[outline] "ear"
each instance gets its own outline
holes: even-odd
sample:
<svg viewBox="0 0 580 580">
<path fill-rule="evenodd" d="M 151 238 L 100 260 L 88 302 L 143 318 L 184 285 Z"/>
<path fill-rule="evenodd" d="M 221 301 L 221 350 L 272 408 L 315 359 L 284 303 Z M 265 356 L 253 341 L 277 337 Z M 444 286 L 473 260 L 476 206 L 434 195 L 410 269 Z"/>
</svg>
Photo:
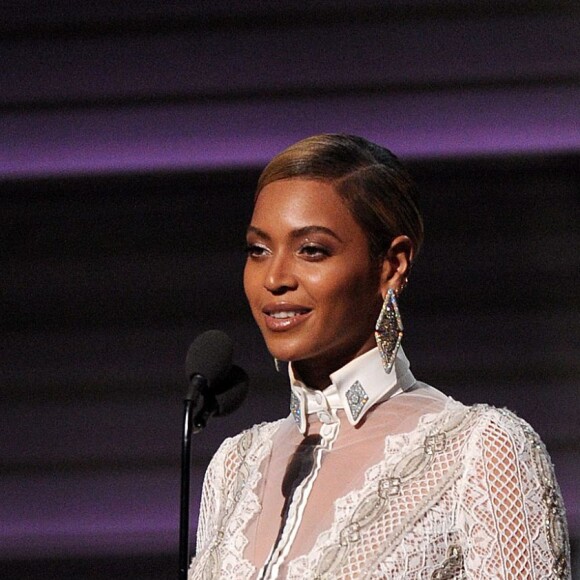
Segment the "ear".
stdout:
<svg viewBox="0 0 580 580">
<path fill-rule="evenodd" d="M 384 299 L 389 288 L 397 294 L 402 290 L 407 280 L 407 276 L 413 259 L 413 245 L 409 237 L 405 235 L 400 235 L 393 239 L 390 247 L 387 252 L 382 264 L 381 283 L 381 293 Z"/>
</svg>

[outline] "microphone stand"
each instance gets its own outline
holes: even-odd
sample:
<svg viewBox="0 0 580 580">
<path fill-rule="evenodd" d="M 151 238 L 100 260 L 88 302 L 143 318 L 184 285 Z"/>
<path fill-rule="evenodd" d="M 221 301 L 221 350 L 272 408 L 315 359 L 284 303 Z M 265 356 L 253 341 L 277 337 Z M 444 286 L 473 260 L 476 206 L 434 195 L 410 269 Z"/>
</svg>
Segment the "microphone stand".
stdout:
<svg viewBox="0 0 580 580">
<path fill-rule="evenodd" d="M 190 478 L 191 450 L 191 440 L 193 420 L 193 406 L 199 398 L 198 392 L 203 391 L 207 384 L 205 378 L 200 375 L 195 375 L 192 379 L 184 400 L 183 428 L 181 454 L 181 476 L 180 509 L 179 552 L 179 580 L 187 580 L 187 575 L 190 556 L 189 532 L 190 500 Z"/>
<path fill-rule="evenodd" d="M 189 531 L 190 501 L 190 489 L 191 435 L 198 433 L 205 428 L 209 418 L 215 414 L 219 416 L 229 414 L 240 406 L 248 391 L 248 377 L 244 370 L 234 364 L 230 369 L 225 379 L 221 380 L 221 388 L 213 384 L 209 389 L 207 379 L 201 375 L 196 374 L 191 377 L 189 387 L 184 400 L 183 430 L 181 455 L 180 529 L 179 534 L 179 580 L 187 580 L 187 575 L 190 556 Z"/>
</svg>

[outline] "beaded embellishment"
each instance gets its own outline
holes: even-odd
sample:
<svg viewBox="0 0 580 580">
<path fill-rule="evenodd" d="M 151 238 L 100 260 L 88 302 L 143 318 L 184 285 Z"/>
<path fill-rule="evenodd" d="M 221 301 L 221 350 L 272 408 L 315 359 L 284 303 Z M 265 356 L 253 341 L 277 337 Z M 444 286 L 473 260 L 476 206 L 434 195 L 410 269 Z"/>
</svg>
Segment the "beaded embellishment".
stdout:
<svg viewBox="0 0 580 580">
<path fill-rule="evenodd" d="M 301 408 L 300 399 L 295 393 L 291 391 L 290 410 L 296 424 L 300 427 L 302 413 Z"/>
<path fill-rule="evenodd" d="M 366 392 L 358 380 L 346 391 L 346 396 L 353 419 L 356 421 L 367 402 L 368 402 L 369 398 Z"/>
<path fill-rule="evenodd" d="M 427 471 L 437 460 L 438 454 L 443 451 L 450 440 L 463 430 L 474 415 L 474 407 L 462 413 L 455 421 L 450 421 L 440 430 L 426 437 L 422 445 L 409 451 L 403 458 L 378 480 L 376 487 L 365 496 L 355 507 L 347 523 L 339 532 L 337 542 L 330 545 L 325 549 L 317 565 L 315 578 L 329 580 L 335 577 L 339 566 L 353 546 L 362 540 L 363 532 L 371 528 L 376 521 L 393 509 L 404 487 L 411 485 L 413 481 Z M 441 576 L 433 576 L 433 578 L 449 578 L 444 573 L 455 569 L 463 564 L 463 557 L 458 547 L 454 546 L 448 550 L 447 558 L 441 565 Z M 422 501 L 423 510 L 445 489 L 445 485 L 439 485 Z M 445 478 L 446 482 L 451 482 L 455 471 L 460 467 L 456 464 L 447 468 Z M 400 535 L 404 533 L 405 527 L 400 525 L 397 530 L 390 535 L 389 541 L 395 543 Z"/>
<path fill-rule="evenodd" d="M 569 560 L 570 548 L 566 531 L 565 511 L 558 491 L 554 483 L 553 467 L 546 459 L 546 455 L 543 451 L 543 444 L 536 433 L 527 427 L 524 432 L 530 444 L 536 470 L 544 486 L 543 501 L 546 510 L 545 527 L 550 549 L 553 557 L 552 577 L 559 580 L 569 578 Z"/>
<path fill-rule="evenodd" d="M 385 297 L 381 311 L 375 327 L 375 338 L 383 363 L 386 373 L 390 373 L 396 359 L 396 355 L 401 343 L 403 335 L 403 326 L 394 291 L 390 288 Z"/>
</svg>

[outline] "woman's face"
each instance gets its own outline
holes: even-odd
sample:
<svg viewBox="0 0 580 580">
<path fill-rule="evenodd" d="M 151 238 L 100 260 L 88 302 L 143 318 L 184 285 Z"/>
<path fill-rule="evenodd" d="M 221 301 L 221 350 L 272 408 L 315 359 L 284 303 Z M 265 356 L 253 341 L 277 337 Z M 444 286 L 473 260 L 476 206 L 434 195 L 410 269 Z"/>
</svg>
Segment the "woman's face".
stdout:
<svg viewBox="0 0 580 580">
<path fill-rule="evenodd" d="M 247 235 L 248 254 L 244 275 L 244 288 L 254 317 L 263 335 L 270 353 L 280 360 L 293 361 L 293 368 L 304 381 L 315 380 L 313 373 L 325 376 L 374 346 L 374 326 L 382 303 L 381 284 L 382 265 L 370 258 L 367 239 L 364 233 L 332 186 L 321 181 L 302 179 L 286 179 L 273 182 L 264 187 L 258 196 Z"/>
</svg>

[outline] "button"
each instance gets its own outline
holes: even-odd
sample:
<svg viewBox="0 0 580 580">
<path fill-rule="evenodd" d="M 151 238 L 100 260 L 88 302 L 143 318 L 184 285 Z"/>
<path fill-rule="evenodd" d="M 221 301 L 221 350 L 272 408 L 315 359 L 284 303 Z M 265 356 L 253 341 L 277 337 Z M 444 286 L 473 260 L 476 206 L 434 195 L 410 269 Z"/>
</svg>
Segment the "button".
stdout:
<svg viewBox="0 0 580 580">
<path fill-rule="evenodd" d="M 325 424 L 329 424 L 334 422 L 332 415 L 328 412 L 326 411 L 322 411 L 318 413 L 318 416 L 321 422 Z"/>
<path fill-rule="evenodd" d="M 320 431 L 320 435 L 325 439 L 331 438 L 335 432 L 336 426 L 336 425 L 327 424 L 323 424 L 321 427 Z"/>
<path fill-rule="evenodd" d="M 322 405 L 324 401 L 324 397 L 321 392 L 316 392 L 315 394 L 315 398 L 316 402 L 320 405 Z"/>
</svg>

